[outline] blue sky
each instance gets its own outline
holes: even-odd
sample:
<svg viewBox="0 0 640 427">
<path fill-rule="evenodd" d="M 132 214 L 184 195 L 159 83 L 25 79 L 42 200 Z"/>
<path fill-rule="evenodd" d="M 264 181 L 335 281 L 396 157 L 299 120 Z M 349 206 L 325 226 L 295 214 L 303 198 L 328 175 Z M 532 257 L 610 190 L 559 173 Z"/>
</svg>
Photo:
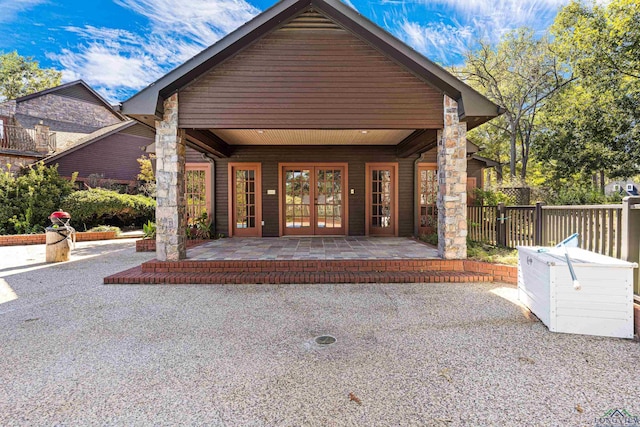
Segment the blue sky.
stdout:
<svg viewBox="0 0 640 427">
<path fill-rule="evenodd" d="M 52 67 L 63 71 L 63 81 L 83 79 L 112 102 L 122 101 L 275 3 L 275 0 L 0 0 L 0 52 L 17 50 L 20 55 L 35 57 L 43 67 Z M 473 45 L 475 40 L 482 38 L 495 42 L 508 30 L 527 25 L 542 33 L 551 23 L 557 12 L 569 0 L 381 0 L 375 1 L 343 0 L 362 14 L 431 59 L 444 65 L 461 64 L 461 53 Z"/>
</svg>

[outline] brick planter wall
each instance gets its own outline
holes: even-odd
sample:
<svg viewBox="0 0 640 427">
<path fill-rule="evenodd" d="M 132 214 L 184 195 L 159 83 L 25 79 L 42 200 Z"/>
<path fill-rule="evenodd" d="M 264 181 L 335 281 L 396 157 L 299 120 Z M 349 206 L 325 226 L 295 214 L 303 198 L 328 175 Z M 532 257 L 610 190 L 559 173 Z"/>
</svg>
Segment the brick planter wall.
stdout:
<svg viewBox="0 0 640 427">
<path fill-rule="evenodd" d="M 45 244 L 46 238 L 44 233 L 40 234 L 20 235 L 6 235 L 0 236 L 0 246 L 32 245 L 37 244 Z M 108 240 L 115 238 L 115 231 L 108 231 L 104 232 L 80 232 L 76 233 L 76 242 L 85 241 Z"/>
</svg>

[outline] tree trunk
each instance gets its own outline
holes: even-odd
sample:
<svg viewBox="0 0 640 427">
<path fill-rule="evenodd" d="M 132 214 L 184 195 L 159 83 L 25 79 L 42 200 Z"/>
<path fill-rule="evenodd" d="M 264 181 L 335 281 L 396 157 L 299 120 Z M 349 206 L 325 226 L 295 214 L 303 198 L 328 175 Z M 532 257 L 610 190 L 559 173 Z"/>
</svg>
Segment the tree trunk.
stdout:
<svg viewBox="0 0 640 427">
<path fill-rule="evenodd" d="M 516 166 L 517 144 L 516 146 L 517 140 L 517 135 L 516 124 L 510 117 L 510 175 L 511 181 L 514 181 L 516 174 Z"/>
</svg>

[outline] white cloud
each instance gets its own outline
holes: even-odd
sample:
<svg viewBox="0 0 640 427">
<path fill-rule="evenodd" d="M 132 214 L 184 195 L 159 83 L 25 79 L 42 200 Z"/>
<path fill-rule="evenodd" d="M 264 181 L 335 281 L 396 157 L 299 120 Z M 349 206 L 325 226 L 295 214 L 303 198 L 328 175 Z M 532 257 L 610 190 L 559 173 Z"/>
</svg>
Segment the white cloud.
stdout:
<svg viewBox="0 0 640 427">
<path fill-rule="evenodd" d="M 457 25 L 457 26 L 446 24 L 439 22 L 424 26 L 406 20 L 400 23 L 399 32 L 404 41 L 415 49 L 424 54 L 431 59 L 441 63 L 446 63 L 451 58 L 452 54 L 460 55 L 470 48 L 473 44 L 475 40 L 474 29 L 468 26 Z"/>
<path fill-rule="evenodd" d="M 136 34 L 125 30 L 113 28 L 81 27 L 68 27 L 64 29 L 80 36 L 82 43 L 74 48 L 63 49 L 60 53 L 47 55 L 61 64 L 65 81 L 81 78 L 94 87 L 111 102 L 124 100 L 135 90 L 141 89 L 176 66 L 184 62 L 229 32 L 248 21 L 260 11 L 243 0 L 182 0 L 178 8 L 174 0 L 115 0 L 118 4 L 144 16 L 149 19 L 149 26 L 144 34 Z"/>
<path fill-rule="evenodd" d="M 342 0 L 343 2 L 344 3 L 349 6 L 353 9 L 357 11 L 358 10 L 354 4 L 349 0 Z"/>
<path fill-rule="evenodd" d="M 0 0 L 0 23 L 6 23 L 14 21 L 17 17 L 18 14 L 46 2 L 48 0 Z"/>
<path fill-rule="evenodd" d="M 480 39 L 495 43 L 507 32 L 518 27 L 527 26 L 536 30 L 546 30 L 560 8 L 569 2 L 567 0 L 405 0 L 400 3 L 404 12 L 393 16 L 389 27 L 392 32 L 416 49 L 435 60 L 446 63 L 472 46 L 475 40 Z M 441 16 L 440 22 L 434 22 L 423 24 L 408 19 L 406 10 L 410 5 L 417 10 L 423 7 L 432 12 L 437 9 Z M 383 0 L 383 3 L 397 4 L 395 0 Z"/>
</svg>

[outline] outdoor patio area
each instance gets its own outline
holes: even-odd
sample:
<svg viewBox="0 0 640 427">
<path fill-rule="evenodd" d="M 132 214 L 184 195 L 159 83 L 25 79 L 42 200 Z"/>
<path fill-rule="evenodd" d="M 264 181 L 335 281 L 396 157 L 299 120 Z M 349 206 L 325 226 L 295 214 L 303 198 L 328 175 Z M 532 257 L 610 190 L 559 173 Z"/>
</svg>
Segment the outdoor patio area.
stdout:
<svg viewBox="0 0 640 427">
<path fill-rule="evenodd" d="M 410 238 L 392 238 L 354 237 L 295 237 L 273 238 L 229 238 L 216 240 L 188 249 L 186 257 L 190 260 L 301 260 L 368 260 L 439 259 L 437 249 Z"/>
</svg>

